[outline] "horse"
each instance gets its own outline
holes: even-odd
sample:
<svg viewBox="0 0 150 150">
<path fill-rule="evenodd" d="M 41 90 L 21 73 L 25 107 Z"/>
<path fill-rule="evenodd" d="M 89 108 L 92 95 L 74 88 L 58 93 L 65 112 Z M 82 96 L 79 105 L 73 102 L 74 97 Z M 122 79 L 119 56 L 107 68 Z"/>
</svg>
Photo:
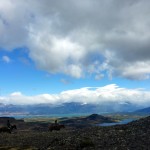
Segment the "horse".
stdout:
<svg viewBox="0 0 150 150">
<path fill-rule="evenodd" d="M 11 133 L 13 129 L 17 129 L 16 125 L 12 125 L 9 127 L 0 127 L 0 132 L 2 132 Z"/>
<path fill-rule="evenodd" d="M 49 126 L 49 131 L 53 132 L 51 131 L 55 130 L 59 131 L 61 128 L 65 128 L 65 126 L 63 125 L 58 125 L 60 124 L 57 125 L 53 124 Z"/>
<path fill-rule="evenodd" d="M 60 124 L 59 127 L 61 128 L 65 128 L 65 125 Z"/>
<path fill-rule="evenodd" d="M 15 125 L 11 125 L 10 129 L 13 130 L 13 129 L 17 129 L 17 126 Z"/>
<path fill-rule="evenodd" d="M 0 127 L 0 134 L 2 132 L 11 133 L 11 129 L 7 127 Z"/>
</svg>

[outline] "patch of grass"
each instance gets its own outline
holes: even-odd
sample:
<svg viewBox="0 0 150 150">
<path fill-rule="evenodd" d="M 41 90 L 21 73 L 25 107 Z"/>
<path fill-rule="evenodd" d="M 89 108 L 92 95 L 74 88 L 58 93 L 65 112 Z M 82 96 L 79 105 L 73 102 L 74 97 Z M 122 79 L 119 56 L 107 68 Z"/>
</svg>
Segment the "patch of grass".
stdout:
<svg viewBox="0 0 150 150">
<path fill-rule="evenodd" d="M 4 147 L 0 147 L 0 150 L 38 150 L 38 148 L 30 147 L 23 147 L 25 148 L 21 147 L 22 148 L 18 147 L 14 147 L 6 146 L 2 146 Z"/>
<path fill-rule="evenodd" d="M 80 141 L 80 146 L 81 148 L 90 147 L 94 147 L 94 145 L 93 141 L 89 138 L 85 138 Z"/>
<path fill-rule="evenodd" d="M 33 122 L 37 123 L 35 122 L 39 123 L 37 122 L 43 123 L 41 122 L 48 123 L 55 123 L 53 122 L 57 119 L 55 118 L 48 118 L 44 117 L 46 118 L 42 117 L 36 117 L 32 118 L 25 118 L 24 121 L 27 122 Z"/>
</svg>

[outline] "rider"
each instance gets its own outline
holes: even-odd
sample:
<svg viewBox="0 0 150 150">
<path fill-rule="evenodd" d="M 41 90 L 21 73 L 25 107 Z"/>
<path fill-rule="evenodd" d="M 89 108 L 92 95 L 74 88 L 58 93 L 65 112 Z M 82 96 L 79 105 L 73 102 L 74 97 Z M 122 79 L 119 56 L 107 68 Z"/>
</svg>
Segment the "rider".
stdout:
<svg viewBox="0 0 150 150">
<path fill-rule="evenodd" d="M 58 123 L 57 120 L 55 120 L 55 124 L 57 127 Z"/>
<path fill-rule="evenodd" d="M 9 120 L 7 120 L 7 127 L 10 128 L 11 128 L 11 125 Z"/>
</svg>

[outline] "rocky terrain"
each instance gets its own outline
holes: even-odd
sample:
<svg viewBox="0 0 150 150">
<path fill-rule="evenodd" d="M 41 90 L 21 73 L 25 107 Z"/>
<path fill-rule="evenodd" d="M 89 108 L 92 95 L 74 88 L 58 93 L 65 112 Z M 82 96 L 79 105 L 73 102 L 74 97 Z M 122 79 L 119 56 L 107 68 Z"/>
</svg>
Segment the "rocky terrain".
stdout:
<svg viewBox="0 0 150 150">
<path fill-rule="evenodd" d="M 36 130 L 23 130 L 18 128 L 18 130 L 13 131 L 12 134 L 5 133 L 1 133 L 0 136 L 0 149 L 12 149 L 12 148 L 20 150 L 26 149 L 30 150 L 33 149 L 44 150 L 48 149 L 53 150 L 82 150 L 80 149 L 87 150 L 150 150 L 149 144 L 150 142 L 150 117 L 147 117 L 136 121 L 134 121 L 125 125 L 120 125 L 105 127 L 101 127 L 97 126 L 81 128 L 71 128 L 67 126 L 66 127 L 66 128 L 59 131 L 55 131 L 51 132 L 47 131 L 48 130 L 43 131 L 37 128 Z"/>
</svg>

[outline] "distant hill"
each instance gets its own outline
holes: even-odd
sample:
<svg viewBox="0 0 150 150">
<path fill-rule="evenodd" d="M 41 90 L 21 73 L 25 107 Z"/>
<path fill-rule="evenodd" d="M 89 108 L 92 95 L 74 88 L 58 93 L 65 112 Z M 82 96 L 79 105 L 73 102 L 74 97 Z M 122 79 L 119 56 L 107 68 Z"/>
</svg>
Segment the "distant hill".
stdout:
<svg viewBox="0 0 150 150">
<path fill-rule="evenodd" d="M 16 125 L 20 124 L 24 124 L 24 120 L 20 119 L 18 119 L 16 120 L 15 118 L 11 117 L 0 117 L 0 127 L 3 126 L 7 126 L 7 120 L 9 120 L 11 124 L 16 124 Z"/>
<path fill-rule="evenodd" d="M 60 124 L 64 124 L 68 126 L 72 126 L 82 128 L 82 127 L 86 127 L 87 125 L 87 127 L 92 126 L 95 124 L 107 123 L 111 123 L 115 121 L 109 117 L 105 117 L 101 115 L 95 114 L 90 115 L 85 117 L 80 117 L 70 118 L 69 120 L 69 118 L 63 121 L 60 121 Z"/>
<path fill-rule="evenodd" d="M 138 113 L 150 115 L 150 107 L 146 107 L 148 108 L 141 109 L 134 111 L 134 113 Z"/>
<path fill-rule="evenodd" d="M 87 122 L 92 121 L 98 122 L 101 123 L 105 122 L 106 123 L 110 123 L 114 121 L 109 117 L 105 117 L 101 115 L 95 114 L 91 114 L 93 115 L 90 115 L 82 119 L 85 123 L 86 120 Z"/>
</svg>

